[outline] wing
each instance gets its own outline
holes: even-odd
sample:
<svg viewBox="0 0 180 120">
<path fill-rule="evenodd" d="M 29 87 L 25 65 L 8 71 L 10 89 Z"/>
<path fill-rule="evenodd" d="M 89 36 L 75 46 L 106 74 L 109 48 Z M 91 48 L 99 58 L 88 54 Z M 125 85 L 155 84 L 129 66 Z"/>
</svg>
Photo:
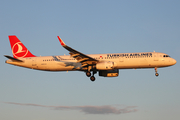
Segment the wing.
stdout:
<svg viewBox="0 0 180 120">
<path fill-rule="evenodd" d="M 66 45 L 63 41 L 59 36 L 57 36 L 62 46 L 69 51 L 69 54 L 79 62 L 83 65 L 81 66 L 84 67 L 89 65 L 93 65 L 97 63 L 99 61 L 93 58 L 78 51 Z"/>
</svg>

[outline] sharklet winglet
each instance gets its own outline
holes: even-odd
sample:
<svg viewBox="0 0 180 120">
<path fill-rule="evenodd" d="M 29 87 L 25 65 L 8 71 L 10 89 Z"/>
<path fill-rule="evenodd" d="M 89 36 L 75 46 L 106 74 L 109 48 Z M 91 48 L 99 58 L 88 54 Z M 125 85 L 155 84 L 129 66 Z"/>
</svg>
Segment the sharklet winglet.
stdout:
<svg viewBox="0 0 180 120">
<path fill-rule="evenodd" d="M 59 36 L 57 36 L 62 46 L 65 46 L 66 45 L 63 41 Z"/>
</svg>

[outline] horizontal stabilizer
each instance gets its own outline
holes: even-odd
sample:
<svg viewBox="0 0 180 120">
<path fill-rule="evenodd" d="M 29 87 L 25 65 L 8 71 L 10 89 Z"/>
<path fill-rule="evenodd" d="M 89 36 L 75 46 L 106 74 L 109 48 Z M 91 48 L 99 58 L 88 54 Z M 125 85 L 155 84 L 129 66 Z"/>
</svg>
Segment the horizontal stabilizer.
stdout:
<svg viewBox="0 0 180 120">
<path fill-rule="evenodd" d="M 8 57 L 6 58 L 10 59 L 17 62 L 23 62 L 23 61 L 13 57 L 6 55 L 3 56 Z"/>
</svg>

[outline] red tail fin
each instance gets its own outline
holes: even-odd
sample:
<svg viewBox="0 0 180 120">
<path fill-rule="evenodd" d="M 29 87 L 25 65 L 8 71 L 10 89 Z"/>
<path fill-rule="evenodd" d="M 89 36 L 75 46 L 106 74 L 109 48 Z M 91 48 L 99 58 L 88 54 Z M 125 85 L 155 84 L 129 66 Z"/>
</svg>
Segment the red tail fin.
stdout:
<svg viewBox="0 0 180 120">
<path fill-rule="evenodd" d="M 22 42 L 14 35 L 13 36 L 9 36 L 10 46 L 11 44 L 12 53 L 14 58 L 21 58 L 30 57 L 34 57 L 36 56 L 32 54 L 23 44 L 24 43 L 20 43 Z"/>
</svg>

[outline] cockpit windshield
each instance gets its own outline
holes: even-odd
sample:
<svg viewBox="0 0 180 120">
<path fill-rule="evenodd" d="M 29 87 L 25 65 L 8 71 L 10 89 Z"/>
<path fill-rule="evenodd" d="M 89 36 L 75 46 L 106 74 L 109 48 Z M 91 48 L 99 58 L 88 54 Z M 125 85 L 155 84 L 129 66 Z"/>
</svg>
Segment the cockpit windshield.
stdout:
<svg viewBox="0 0 180 120">
<path fill-rule="evenodd" d="M 163 55 L 163 57 L 171 57 L 168 55 Z"/>
</svg>

